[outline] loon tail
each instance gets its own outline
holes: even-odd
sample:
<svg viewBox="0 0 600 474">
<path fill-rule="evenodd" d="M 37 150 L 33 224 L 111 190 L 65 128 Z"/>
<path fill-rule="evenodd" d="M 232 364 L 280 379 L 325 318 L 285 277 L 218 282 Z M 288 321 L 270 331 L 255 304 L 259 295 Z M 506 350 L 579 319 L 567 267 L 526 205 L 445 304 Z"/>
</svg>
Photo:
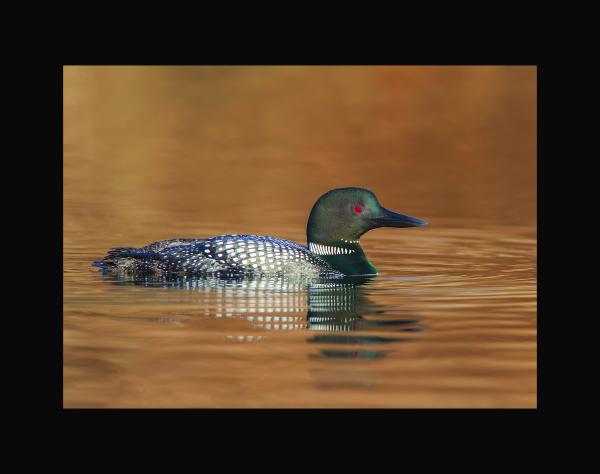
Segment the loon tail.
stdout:
<svg viewBox="0 0 600 474">
<path fill-rule="evenodd" d="M 152 252 L 148 252 L 143 249 L 128 247 L 117 247 L 109 250 L 107 254 L 103 259 L 92 262 L 91 266 L 99 267 L 101 272 L 108 272 L 125 268 L 130 267 L 133 262 L 138 261 L 146 261 L 161 260 L 159 254 Z"/>
<path fill-rule="evenodd" d="M 141 252 L 141 249 L 137 248 L 129 247 L 117 247 L 109 249 L 108 253 L 105 258 L 111 257 L 124 256 L 127 254 L 136 254 Z"/>
</svg>

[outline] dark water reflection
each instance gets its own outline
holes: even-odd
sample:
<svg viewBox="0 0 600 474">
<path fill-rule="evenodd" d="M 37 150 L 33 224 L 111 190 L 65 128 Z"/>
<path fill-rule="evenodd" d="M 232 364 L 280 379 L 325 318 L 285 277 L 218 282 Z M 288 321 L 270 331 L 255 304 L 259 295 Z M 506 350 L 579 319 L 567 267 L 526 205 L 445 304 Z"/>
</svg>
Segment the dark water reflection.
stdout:
<svg viewBox="0 0 600 474">
<path fill-rule="evenodd" d="M 216 317 L 232 317 L 249 321 L 257 328 L 269 330 L 295 330 L 306 329 L 320 333 L 306 339 L 307 343 L 348 346 L 343 349 L 321 349 L 318 355 L 310 353 L 309 357 L 339 358 L 378 359 L 387 355 L 390 350 L 365 350 L 359 346 L 397 343 L 411 341 L 411 337 L 396 337 L 364 334 L 369 331 L 378 331 L 410 333 L 422 332 L 424 328 L 419 326 L 420 320 L 408 317 L 400 318 L 388 315 L 365 294 L 364 288 L 374 280 L 376 276 L 347 277 L 340 279 L 299 278 L 275 276 L 209 277 L 186 276 L 160 277 L 144 275 L 133 276 L 102 274 L 102 278 L 114 285 L 121 286 L 133 285 L 148 288 L 163 288 L 204 293 L 210 301 L 210 311 L 204 309 L 202 315 Z M 251 336 L 239 338 L 240 343 L 261 340 Z M 307 309 L 305 318 L 285 314 L 299 312 Z M 362 334 L 345 335 L 357 331 Z"/>
</svg>

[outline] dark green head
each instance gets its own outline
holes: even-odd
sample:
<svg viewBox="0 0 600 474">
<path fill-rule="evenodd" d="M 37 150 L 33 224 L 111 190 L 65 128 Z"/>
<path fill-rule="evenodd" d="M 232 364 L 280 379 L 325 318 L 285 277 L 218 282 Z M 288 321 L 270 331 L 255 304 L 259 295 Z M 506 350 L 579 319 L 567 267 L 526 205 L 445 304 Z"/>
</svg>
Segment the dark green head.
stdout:
<svg viewBox="0 0 600 474">
<path fill-rule="evenodd" d="M 428 225 L 425 221 L 392 211 L 382 207 L 377 198 L 371 191 L 360 188 L 339 188 L 330 191 L 319 198 L 313 207 L 310 214 L 307 227 L 307 239 L 310 250 L 319 255 L 335 268 L 348 275 L 365 274 L 376 274 L 377 270 L 367 259 L 360 245 L 359 240 L 362 235 L 372 229 L 380 227 L 412 227 Z"/>
</svg>

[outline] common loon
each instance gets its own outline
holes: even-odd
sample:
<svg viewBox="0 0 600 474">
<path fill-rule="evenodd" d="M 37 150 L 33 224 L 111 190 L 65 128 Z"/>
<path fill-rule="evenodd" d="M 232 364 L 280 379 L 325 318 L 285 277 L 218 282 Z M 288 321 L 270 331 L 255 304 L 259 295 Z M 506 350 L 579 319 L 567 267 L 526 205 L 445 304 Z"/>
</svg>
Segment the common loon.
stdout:
<svg viewBox="0 0 600 474">
<path fill-rule="evenodd" d="M 224 235 L 207 238 L 182 238 L 155 242 L 141 248 L 120 247 L 111 249 L 103 259 L 92 263 L 104 272 L 134 274 L 182 275 L 186 274 L 228 276 L 248 274 L 268 274 L 301 275 L 320 277 L 342 277 L 348 275 L 377 275 L 377 270 L 367 257 L 360 245 L 360 237 L 369 230 L 381 227 L 412 227 L 428 225 L 425 221 L 389 210 L 381 206 L 375 194 L 368 190 L 354 187 L 332 189 L 320 197 L 313 206 L 307 224 L 307 247 L 292 241 L 274 237 L 242 234 Z"/>
</svg>

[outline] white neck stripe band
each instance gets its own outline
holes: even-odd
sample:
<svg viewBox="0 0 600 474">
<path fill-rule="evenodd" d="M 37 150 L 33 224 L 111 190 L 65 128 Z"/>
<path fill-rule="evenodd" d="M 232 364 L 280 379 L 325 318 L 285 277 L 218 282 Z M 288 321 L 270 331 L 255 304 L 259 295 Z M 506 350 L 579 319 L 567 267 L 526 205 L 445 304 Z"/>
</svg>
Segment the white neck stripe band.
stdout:
<svg viewBox="0 0 600 474">
<path fill-rule="evenodd" d="M 332 246 L 320 244 L 317 244 L 310 242 L 308 246 L 310 251 L 318 255 L 329 255 L 346 254 L 350 254 L 355 252 L 355 250 L 342 247 Z"/>
</svg>

